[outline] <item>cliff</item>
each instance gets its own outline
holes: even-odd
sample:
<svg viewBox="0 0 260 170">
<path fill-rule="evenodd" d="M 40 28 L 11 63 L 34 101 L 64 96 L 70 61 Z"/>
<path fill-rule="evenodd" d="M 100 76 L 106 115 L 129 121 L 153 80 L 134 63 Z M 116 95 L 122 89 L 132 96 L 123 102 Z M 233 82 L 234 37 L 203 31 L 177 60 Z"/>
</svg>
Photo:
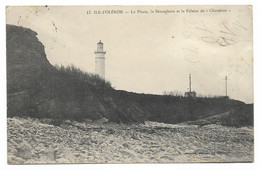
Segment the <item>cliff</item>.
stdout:
<svg viewBox="0 0 260 170">
<path fill-rule="evenodd" d="M 110 97 L 112 92 L 114 91 L 107 82 L 95 76 L 86 74 L 75 68 L 67 68 L 57 69 L 50 64 L 46 57 L 43 44 L 37 39 L 37 33 L 27 28 L 9 25 L 6 26 L 7 33 L 7 102 L 8 108 L 7 113 L 8 117 L 18 116 L 27 117 L 62 119 L 72 119 L 82 121 L 86 119 L 95 120 L 105 118 L 112 122 L 133 123 L 143 123 L 144 119 L 142 111 L 138 109 L 136 102 L 128 102 L 126 105 L 125 101 L 120 101 L 116 102 Z"/>
<path fill-rule="evenodd" d="M 246 105 L 242 102 L 225 98 L 190 98 L 170 96 L 140 94 L 117 90 L 113 89 L 109 83 L 94 75 L 87 74 L 73 67 L 67 68 L 56 68 L 51 65 L 46 57 L 43 44 L 37 38 L 37 33 L 29 29 L 17 26 L 7 25 L 7 101 L 8 108 L 7 113 L 8 117 L 18 116 L 23 117 L 50 118 L 59 120 L 66 119 L 71 119 L 81 121 L 89 120 L 94 121 L 102 119 L 119 123 L 143 123 L 147 120 L 169 123 L 178 123 L 188 121 L 192 121 L 212 116 L 221 114 L 228 111 L 233 110 Z M 247 123 L 242 125 L 252 125 L 252 118 L 253 112 L 242 112 L 242 116 Z M 237 116 L 233 114 L 230 116 Z"/>
</svg>

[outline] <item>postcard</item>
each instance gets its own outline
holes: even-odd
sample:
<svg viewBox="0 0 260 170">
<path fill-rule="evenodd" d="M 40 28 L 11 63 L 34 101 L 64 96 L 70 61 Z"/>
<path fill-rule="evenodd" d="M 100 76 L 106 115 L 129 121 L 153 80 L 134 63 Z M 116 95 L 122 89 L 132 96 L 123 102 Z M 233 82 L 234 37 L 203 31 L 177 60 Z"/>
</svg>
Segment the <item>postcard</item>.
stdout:
<svg viewBox="0 0 260 170">
<path fill-rule="evenodd" d="M 7 164 L 35 164 L 100 163 L 165 163 L 224 162 L 254 162 L 254 140 L 253 109 L 254 101 L 253 78 L 253 34 L 252 5 L 228 5 L 210 6 L 204 5 L 188 6 L 115 6 L 44 6 L 6 6 L 7 88 Z"/>
</svg>

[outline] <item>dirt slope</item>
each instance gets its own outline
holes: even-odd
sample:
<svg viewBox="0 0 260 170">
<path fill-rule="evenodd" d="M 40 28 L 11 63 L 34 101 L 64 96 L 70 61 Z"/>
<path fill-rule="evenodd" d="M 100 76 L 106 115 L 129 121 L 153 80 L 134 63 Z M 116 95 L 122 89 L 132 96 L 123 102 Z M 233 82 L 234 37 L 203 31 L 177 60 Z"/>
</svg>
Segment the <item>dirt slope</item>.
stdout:
<svg viewBox="0 0 260 170">
<path fill-rule="evenodd" d="M 185 124 L 196 125 L 205 126 L 203 125 L 215 124 L 219 125 L 236 127 L 247 126 L 252 126 L 253 124 L 253 105 L 251 104 L 246 104 L 248 105 L 243 105 L 241 106 L 224 113 L 209 117 L 201 119 L 194 121 L 190 121 L 183 123 Z"/>
</svg>

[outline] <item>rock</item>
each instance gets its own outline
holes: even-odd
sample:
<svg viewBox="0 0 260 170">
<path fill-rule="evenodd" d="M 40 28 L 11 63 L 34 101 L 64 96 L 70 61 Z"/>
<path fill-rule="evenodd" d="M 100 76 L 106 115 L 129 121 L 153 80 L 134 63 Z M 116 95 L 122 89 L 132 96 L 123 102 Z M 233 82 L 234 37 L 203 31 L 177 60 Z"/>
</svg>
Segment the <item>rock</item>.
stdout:
<svg viewBox="0 0 260 170">
<path fill-rule="evenodd" d="M 25 160 L 12 154 L 8 154 L 7 156 L 7 160 L 8 164 L 22 164 L 26 161 Z"/>
<path fill-rule="evenodd" d="M 132 158 L 134 157 L 134 153 L 133 155 L 130 151 L 124 150 L 120 150 L 120 153 L 124 155 L 123 156 L 127 157 Z"/>
<path fill-rule="evenodd" d="M 22 142 L 18 145 L 16 149 L 17 149 L 17 156 L 23 159 L 29 159 L 35 157 L 36 155 L 32 153 L 32 149 L 30 145 L 25 141 L 23 139 L 23 142 Z"/>
<path fill-rule="evenodd" d="M 106 132 L 106 134 L 110 134 L 108 135 L 113 134 L 115 133 L 115 130 L 111 129 L 108 129 Z"/>
<path fill-rule="evenodd" d="M 14 142 L 17 142 L 15 143 L 20 144 L 23 140 L 19 138 L 16 137 L 14 140 Z"/>
<path fill-rule="evenodd" d="M 101 124 L 109 122 L 108 121 L 108 119 L 103 117 L 104 118 L 99 119 L 94 121 L 94 123 Z"/>
<path fill-rule="evenodd" d="M 56 163 L 61 163 L 59 164 L 68 163 L 72 163 L 69 159 L 61 158 L 57 159 L 56 158 Z"/>
<path fill-rule="evenodd" d="M 129 148 L 129 145 L 126 143 L 124 143 L 123 146 L 125 148 Z"/>
</svg>

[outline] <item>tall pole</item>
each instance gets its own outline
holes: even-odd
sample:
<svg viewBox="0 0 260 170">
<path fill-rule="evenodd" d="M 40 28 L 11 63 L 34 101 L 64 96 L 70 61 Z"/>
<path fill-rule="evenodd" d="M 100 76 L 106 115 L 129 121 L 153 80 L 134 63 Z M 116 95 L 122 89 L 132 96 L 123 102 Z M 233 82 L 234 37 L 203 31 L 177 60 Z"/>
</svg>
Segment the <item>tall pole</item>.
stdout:
<svg viewBox="0 0 260 170">
<path fill-rule="evenodd" d="M 226 97 L 227 95 L 227 76 L 225 76 L 225 91 L 226 89 L 225 93 L 226 91 Z"/>
<path fill-rule="evenodd" d="M 189 74 L 189 87 L 191 93 L 191 74 Z"/>
</svg>

